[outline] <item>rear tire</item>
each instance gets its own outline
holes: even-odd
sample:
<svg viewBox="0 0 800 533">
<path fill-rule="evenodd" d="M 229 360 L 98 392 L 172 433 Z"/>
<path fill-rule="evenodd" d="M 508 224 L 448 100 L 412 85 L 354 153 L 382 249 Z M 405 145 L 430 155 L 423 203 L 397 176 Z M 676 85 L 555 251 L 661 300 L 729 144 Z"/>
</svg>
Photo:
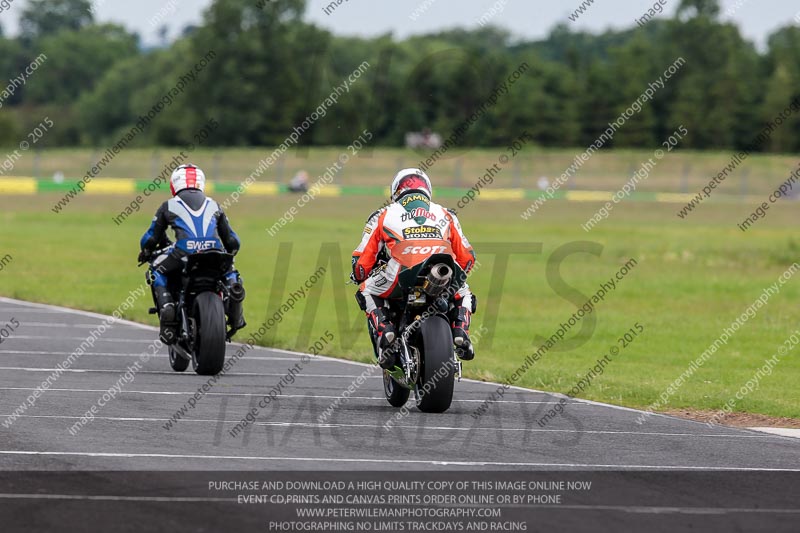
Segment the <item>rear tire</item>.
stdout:
<svg viewBox="0 0 800 533">
<path fill-rule="evenodd" d="M 177 372 L 184 372 L 188 367 L 190 361 L 180 355 L 177 351 L 173 346 L 168 346 L 169 356 L 169 362 L 172 369 Z"/>
<path fill-rule="evenodd" d="M 387 399 L 391 406 L 398 408 L 402 407 L 406 404 L 410 394 L 410 390 L 400 385 L 389 375 L 388 371 L 383 370 L 383 376 L 384 392 Z"/>
<path fill-rule="evenodd" d="M 417 407 L 421 411 L 427 413 L 443 413 L 451 406 L 455 377 L 455 367 L 452 332 L 448 323 L 441 316 L 432 316 L 424 321 L 421 326 L 422 346 L 423 350 L 422 357 L 423 365 L 418 383 Z"/>
<path fill-rule="evenodd" d="M 214 292 L 203 292 L 196 297 L 194 305 L 195 330 L 194 347 L 195 373 L 202 375 L 215 375 L 222 371 L 225 356 L 226 324 L 223 300 Z"/>
</svg>

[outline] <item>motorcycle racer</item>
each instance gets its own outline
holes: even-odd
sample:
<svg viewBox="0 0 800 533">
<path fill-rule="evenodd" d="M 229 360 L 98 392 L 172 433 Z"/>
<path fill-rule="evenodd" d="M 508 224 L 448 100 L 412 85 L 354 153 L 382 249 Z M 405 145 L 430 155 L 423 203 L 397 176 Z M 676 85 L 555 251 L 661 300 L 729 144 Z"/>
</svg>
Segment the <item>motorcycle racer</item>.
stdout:
<svg viewBox="0 0 800 533">
<path fill-rule="evenodd" d="M 211 249 L 218 249 L 235 255 L 240 248 L 240 240 L 232 228 L 223 210 L 215 201 L 204 194 L 206 179 L 202 169 L 190 164 L 184 164 L 174 170 L 170 179 L 170 189 L 173 197 L 159 207 L 150 226 L 140 240 L 139 262 L 152 261 L 146 277 L 151 287 L 160 323 L 160 339 L 166 344 L 176 343 L 177 314 L 174 296 L 183 266 L 186 257 L 190 254 Z M 228 338 L 246 325 L 243 314 L 242 303 L 244 296 L 241 279 L 237 270 L 233 269 L 225 276 L 228 289 L 237 286 L 238 299 L 230 299 L 228 311 Z M 176 240 L 174 244 L 169 240 L 166 233 L 169 227 L 174 231 Z M 163 250 L 156 258 L 151 257 L 155 249 Z"/>
<path fill-rule="evenodd" d="M 473 268 L 476 258 L 474 250 L 465 236 L 455 212 L 431 201 L 432 191 L 430 178 L 421 169 L 407 168 L 398 172 L 391 185 L 391 204 L 375 212 L 369 217 L 360 243 L 353 253 L 351 280 L 360 283 L 360 302 L 367 315 L 368 328 L 376 349 L 376 356 L 382 368 L 391 369 L 396 363 L 396 355 L 386 350 L 396 338 L 395 328 L 389 318 L 387 299 L 400 297 L 398 280 L 402 272 L 422 262 L 431 255 L 437 253 L 449 253 L 466 274 Z M 449 315 L 456 352 L 462 360 L 474 359 L 474 349 L 469 337 L 470 316 L 475 310 L 475 298 L 465 282 L 454 295 L 455 305 Z M 375 268 L 383 257 L 386 261 Z"/>
</svg>

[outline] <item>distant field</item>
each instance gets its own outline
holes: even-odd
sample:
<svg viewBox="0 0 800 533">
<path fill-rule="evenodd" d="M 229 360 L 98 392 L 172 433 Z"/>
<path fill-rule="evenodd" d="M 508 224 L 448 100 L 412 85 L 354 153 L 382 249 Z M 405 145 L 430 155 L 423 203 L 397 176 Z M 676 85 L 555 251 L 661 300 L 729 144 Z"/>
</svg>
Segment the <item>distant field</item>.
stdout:
<svg viewBox="0 0 800 533">
<path fill-rule="evenodd" d="M 577 310 L 577 302 L 591 294 L 632 257 L 639 263 L 595 311 L 596 327 L 587 342 L 573 349 L 550 352 L 523 377 L 521 385 L 566 393 L 637 321 L 646 329 L 581 396 L 636 407 L 648 406 L 738 315 L 800 255 L 796 207 L 787 203 L 774 206 L 766 218 L 744 234 L 734 224 L 749 212 L 749 204 L 705 204 L 687 221 L 678 220 L 671 205 L 628 202 L 619 205 L 608 219 L 587 235 L 579 226 L 598 208 L 598 204 L 551 201 L 527 223 L 518 217 L 526 202 L 478 202 L 461 212 L 463 226 L 476 247 L 482 265 L 470 281 L 482 305 L 475 318 L 474 332 L 484 326 L 491 332 L 479 341 L 477 360 L 464 366 L 469 377 L 505 380 L 533 349 L 535 336 L 548 337 Z M 336 336 L 325 352 L 366 362 L 371 356 L 363 317 L 353 300 L 353 285 L 345 285 L 350 262 L 348 255 L 357 242 L 365 219 L 384 199 L 364 197 L 319 198 L 301 210 L 296 219 L 272 238 L 265 231 L 297 200 L 294 196 L 245 198 L 229 209 L 230 218 L 245 243 L 237 261 L 249 291 L 245 306 L 250 325 L 257 324 L 317 269 L 321 250 L 335 254 L 323 282 L 263 342 L 283 348 L 304 350 L 328 329 Z M 109 313 L 144 279 L 144 268 L 136 268 L 138 241 L 158 204 L 155 198 L 123 225 L 115 226 L 110 219 L 130 200 L 124 196 L 80 197 L 58 216 L 48 210 L 58 195 L 0 197 L 0 254 L 14 257 L 0 273 L 0 294 Z M 799 274 L 675 393 L 667 407 L 719 408 L 727 401 L 800 324 L 800 278 Z M 761 383 L 761 388 L 737 404 L 736 410 L 800 418 L 800 363 L 795 352 Z M 578 252 L 567 256 L 560 270 L 565 286 L 556 291 L 548 282 L 548 261 L 561 246 L 577 241 L 594 241 L 603 246 L 601 256 Z M 498 275 L 491 243 L 542 243 L 541 254 L 511 255 L 505 276 Z M 155 323 L 146 311 L 151 302 L 140 299 L 128 318 Z M 287 268 L 285 291 L 280 292 L 276 268 Z M 373 179 L 386 180 L 387 169 Z M 492 294 L 492 281 L 503 290 Z"/>
<path fill-rule="evenodd" d="M 639 190 L 666 192 L 696 192 L 729 163 L 731 154 L 676 151 L 668 154 L 639 186 Z M 522 151 L 496 178 L 493 187 L 536 188 L 538 179 L 543 175 L 552 180 L 561 175 L 586 148 L 547 150 L 530 147 Z M 653 150 L 616 150 L 597 153 L 583 165 L 578 176 L 568 183 L 567 188 L 582 190 L 617 190 L 642 163 L 653 156 Z M 430 156 L 430 151 L 368 148 L 351 160 L 336 180 L 336 184 L 383 185 L 400 167 L 417 165 Z M 768 194 L 797 167 L 797 158 L 792 156 L 754 155 L 719 188 L 722 194 Z M 74 180 L 83 176 L 103 155 L 103 150 L 56 149 L 25 153 L 11 174 L 49 178 L 59 171 Z M 430 171 L 432 178 L 440 185 L 470 188 L 502 154 L 512 155 L 501 149 L 473 149 L 468 151 L 454 150 L 436 163 Z M 192 162 L 204 168 L 209 176 L 226 181 L 240 181 L 247 177 L 275 148 L 199 150 L 190 155 Z M 180 150 L 160 147 L 156 149 L 129 149 L 120 153 L 100 176 L 149 179 L 158 175 Z M 294 148 L 265 173 L 261 180 L 287 182 L 297 170 L 306 169 L 313 177 L 320 175 L 335 161 L 341 150 L 333 148 Z"/>
</svg>

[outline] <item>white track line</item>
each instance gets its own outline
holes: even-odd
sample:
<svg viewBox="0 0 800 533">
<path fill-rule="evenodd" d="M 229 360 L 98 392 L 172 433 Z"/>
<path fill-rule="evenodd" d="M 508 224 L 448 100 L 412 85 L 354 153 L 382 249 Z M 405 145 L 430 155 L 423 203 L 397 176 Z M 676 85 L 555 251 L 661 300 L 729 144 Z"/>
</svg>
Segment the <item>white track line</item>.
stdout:
<svg viewBox="0 0 800 533">
<path fill-rule="evenodd" d="M 603 435 L 627 435 L 669 437 L 728 438 L 760 439 L 781 438 L 780 436 L 756 433 L 750 434 L 705 434 L 654 432 L 646 432 L 605 430 L 545 429 L 532 427 L 522 428 L 500 427 L 469 427 L 402 425 L 398 424 L 394 426 L 399 429 L 418 430 L 471 432 L 478 431 L 518 433 L 585 433 Z M 295 427 L 317 429 L 342 428 L 355 428 L 378 429 L 384 428 L 382 424 L 324 423 L 302 422 L 270 422 L 258 421 L 251 425 L 270 427 Z M 110 422 L 144 422 L 161 423 L 173 420 L 170 418 L 142 417 L 107 417 L 96 416 L 92 419 Z M 184 422 L 202 424 L 238 424 L 242 420 L 187 419 L 182 417 L 177 423 Z M 18 415 L 17 418 L 49 419 L 62 420 L 80 420 L 83 416 L 51 415 Z M 0 415 L 0 417 L 6 417 L 11 415 Z"/>
<path fill-rule="evenodd" d="M 787 428 L 765 427 L 749 427 L 748 429 L 755 431 L 797 439 L 800 438 L 800 429 L 794 428 Z"/>
<path fill-rule="evenodd" d="M 33 303 L 4 297 L 0 297 L 0 302 L 16 305 L 76 314 L 106 320 L 110 316 L 48 304 Z M 705 423 L 681 418 L 669 415 L 616 405 L 607 403 L 581 399 L 570 399 L 575 402 L 639 414 L 664 418 L 685 423 L 689 422 L 706 425 Z M 318 355 L 315 359 L 360 366 L 361 367 L 374 367 L 376 365 Z M 543 394 L 568 399 L 566 395 L 512 385 L 508 388 L 524 392 Z M 155 327 L 125 320 L 117 320 L 117 324 L 126 324 L 136 328 L 157 331 Z M 304 353 L 274 348 L 259 347 L 257 346 L 253 348 L 298 356 L 309 355 Z M 469 379 L 464 379 L 463 381 L 500 387 L 502 384 Z M 242 346 L 242 343 L 232 343 L 233 345 Z M 502 402 L 489 402 L 493 403 L 504 403 Z"/>
<path fill-rule="evenodd" d="M 190 391 L 153 391 L 131 390 L 123 390 L 118 394 L 164 395 L 171 396 L 191 396 L 198 391 L 197 389 Z M 330 399 L 341 399 L 341 395 L 286 394 L 281 394 L 278 398 L 294 399 L 298 398 L 305 399 L 309 398 Z M 93 393 L 103 393 L 108 392 L 108 389 L 90 389 L 56 388 L 51 387 L 45 390 L 56 392 Z M 261 396 L 263 392 L 241 393 L 232 393 L 206 392 L 205 396 L 229 396 L 242 397 Z M 532 401 L 510 400 L 500 400 L 489 403 L 524 404 L 553 404 L 553 401 Z M 37 387 L 0 387 L 0 390 L 27 391 L 36 391 Z M 483 403 L 485 400 L 475 399 L 455 399 L 451 400 L 455 403 Z M 373 397 L 349 396 L 348 399 L 373 400 L 378 400 L 385 401 L 385 396 Z"/>
<path fill-rule="evenodd" d="M 5 313 L 27 313 L 50 314 L 62 314 L 65 312 L 62 310 L 57 310 L 53 309 L 49 310 L 41 309 L 29 309 L 19 306 L 21 307 L 0 307 L 0 312 Z"/>
<path fill-rule="evenodd" d="M 54 351 L 33 351 L 11 350 L 0 350 L 0 355 L 18 355 L 22 356 L 31 355 L 42 355 L 47 356 L 51 355 L 64 356 L 71 355 L 72 352 Z M 128 357 L 133 357 L 140 358 L 145 352 L 128 353 L 106 352 L 87 352 L 80 356 L 81 358 L 90 357 L 117 357 L 121 358 Z M 300 360 L 299 358 L 289 358 L 262 356 L 242 356 L 241 360 L 278 361 L 292 361 L 296 362 Z M 153 355 L 148 353 L 149 358 L 166 358 L 169 356 L 165 353 L 160 353 Z M 355 374 L 353 377 L 357 377 Z"/>
<path fill-rule="evenodd" d="M 26 327 L 41 328 L 39 327 L 54 328 L 85 328 L 92 329 L 104 325 L 100 323 L 94 323 L 90 324 L 82 323 L 44 322 L 24 322 L 20 324 L 20 329 L 24 329 Z M 125 327 L 130 327 L 122 324 L 110 324 L 105 326 L 106 329 Z"/>
<path fill-rule="evenodd" d="M 413 459 L 383 458 L 376 459 L 358 458 L 314 457 L 250 456 L 187 454 L 140 453 L 104 452 L 27 451 L 0 450 L 0 455 L 39 456 L 63 456 L 101 458 L 154 459 L 166 459 L 172 461 L 180 459 L 247 461 L 302 462 L 357 464 L 355 463 L 383 464 L 395 467 L 399 464 L 410 464 L 436 466 L 487 467 L 550 467 L 581 470 L 590 469 L 606 469 L 611 470 L 708 471 L 761 472 L 800 472 L 798 468 L 781 468 L 692 466 L 672 465 L 632 465 L 577 463 L 496 462 L 490 461 L 444 461 Z"/>
<path fill-rule="evenodd" d="M 800 471 L 792 469 L 775 469 L 724 467 L 689 467 L 655 466 L 567 464 L 527 463 L 452 462 L 393 460 L 340 459 L 292 458 L 279 457 L 275 458 L 244 457 L 238 459 L 253 461 L 307 461 L 334 462 L 399 463 L 460 466 L 517 466 L 575 468 L 640 469 L 669 470 L 720 470 L 743 471 Z M 46 304 L 38 304 L 0 297 L 0 302 L 40 309 L 49 311 L 70 313 L 107 320 L 109 316 L 85 311 L 72 309 Z M 686 420 L 671 416 L 599 402 L 584 400 L 572 400 L 579 404 L 593 405 L 640 414 L 645 413 L 649 415 L 687 422 Z M 375 365 L 323 356 L 318 356 L 314 359 L 365 367 L 374 367 Z M 72 452 L 21 452 L 14 451 L 4 452 L 0 451 L 0 454 L 13 454 L 17 455 L 36 454 L 55 455 L 53 454 L 93 456 L 87 453 L 79 454 Z M 123 454 L 95 454 L 94 456 L 117 457 L 159 457 L 170 458 L 181 457 L 163 454 L 149 455 Z M 527 393 L 537 393 L 559 398 L 564 395 L 515 386 L 508 388 Z M 140 329 L 151 331 L 158 331 L 155 327 L 119 319 L 115 324 L 125 324 Z M 264 350 L 274 353 L 282 353 L 298 357 L 308 354 L 286 350 L 255 347 L 254 350 Z M 464 381 L 498 387 L 502 384 L 473 380 Z M 187 458 L 213 459 L 215 456 L 183 456 Z M 493 403 L 534 403 L 528 402 L 499 401 Z M 254 359 L 276 360 L 269 357 L 250 357 Z M 137 391 L 142 394 L 151 394 L 145 391 Z M 225 455 L 216 458 L 226 459 Z M 88 392 L 106 392 L 93 390 Z M 216 395 L 223 395 L 219 393 L 208 393 Z M 233 345 L 242 346 L 239 342 Z"/>
<path fill-rule="evenodd" d="M 218 503 L 238 503 L 236 498 L 187 497 L 167 497 L 145 496 L 125 496 L 103 495 L 81 495 L 59 494 L 28 494 L 20 493 L 18 494 L 0 493 L 0 499 L 57 500 L 76 500 L 99 501 L 119 501 L 142 502 L 170 502 L 193 503 L 220 502 Z"/>
<path fill-rule="evenodd" d="M 295 376 L 295 379 L 306 378 L 340 378 L 357 379 L 358 375 L 324 374 L 314 374 L 300 373 Z M 101 373 L 106 374 L 110 373 L 117 374 L 121 373 L 119 369 L 68 369 L 60 371 L 63 373 Z M 0 371 L 50 372 L 54 372 L 60 369 L 52 368 L 8 367 L 0 366 Z M 279 373 L 236 372 L 230 376 L 271 377 L 284 377 L 287 372 Z M 143 371 L 137 371 L 137 374 L 164 375 L 169 375 L 173 376 L 177 373 L 173 371 Z M 382 376 L 366 376 L 365 379 L 382 379 Z"/>
<path fill-rule="evenodd" d="M 85 316 L 105 320 L 114 317 L 97 313 L 47 304 L 31 302 L 4 297 L 0 297 L 0 302 L 15 305 L 37 309 L 57 311 Z M 123 319 L 114 320 L 114 324 L 122 324 L 141 329 L 153 331 L 158 330 L 155 327 Z"/>
<path fill-rule="evenodd" d="M 74 341 L 79 344 L 80 343 L 87 340 L 87 337 L 67 337 L 61 336 L 57 337 L 38 335 L 27 335 L 15 334 L 5 342 L 13 342 L 13 339 L 38 340 L 59 341 Z M 95 342 L 128 343 L 132 343 L 145 345 L 153 342 L 155 338 L 130 339 L 116 338 L 106 336 L 102 336 L 95 339 Z"/>
</svg>

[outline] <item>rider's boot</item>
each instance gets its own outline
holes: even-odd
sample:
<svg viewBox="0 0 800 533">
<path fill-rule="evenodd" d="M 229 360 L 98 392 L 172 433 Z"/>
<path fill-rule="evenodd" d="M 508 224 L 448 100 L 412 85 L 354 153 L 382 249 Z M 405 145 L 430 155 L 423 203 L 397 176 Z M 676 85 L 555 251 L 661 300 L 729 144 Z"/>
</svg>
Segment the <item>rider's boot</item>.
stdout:
<svg viewBox="0 0 800 533">
<path fill-rule="evenodd" d="M 396 352 L 389 348 L 396 339 L 396 333 L 394 325 L 390 321 L 387 309 L 383 307 L 378 307 L 368 314 L 368 319 L 369 329 L 376 347 L 376 353 L 379 365 L 383 368 L 389 370 L 393 369 L 398 363 Z"/>
<path fill-rule="evenodd" d="M 160 324 L 160 332 L 159 336 L 161 341 L 168 345 L 174 344 L 177 340 L 177 310 L 176 305 L 170 292 L 166 287 L 154 287 L 154 290 Z"/>
<path fill-rule="evenodd" d="M 474 348 L 469 337 L 469 327 L 471 319 L 471 314 L 469 310 L 462 305 L 455 308 L 455 318 L 452 324 L 452 330 L 454 343 L 456 347 L 456 353 L 461 360 L 472 360 L 474 357 Z"/>
</svg>

